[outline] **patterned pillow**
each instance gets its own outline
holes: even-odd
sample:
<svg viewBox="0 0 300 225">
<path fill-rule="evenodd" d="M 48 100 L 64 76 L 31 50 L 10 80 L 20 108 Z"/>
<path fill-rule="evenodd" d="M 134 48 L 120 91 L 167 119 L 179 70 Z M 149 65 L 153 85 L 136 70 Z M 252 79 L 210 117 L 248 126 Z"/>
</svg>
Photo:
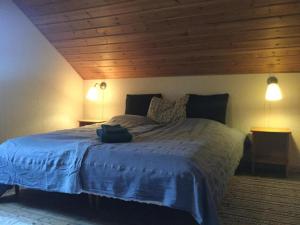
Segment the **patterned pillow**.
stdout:
<svg viewBox="0 0 300 225">
<path fill-rule="evenodd" d="M 128 94 L 126 97 L 126 103 L 125 114 L 136 115 L 146 116 L 148 111 L 149 107 L 152 97 L 162 97 L 161 94 L 137 94 L 131 95 L 133 94 Z"/>
<path fill-rule="evenodd" d="M 167 100 L 155 97 L 152 98 L 147 115 L 149 118 L 159 123 L 166 123 L 178 121 L 186 118 L 186 105 L 188 100 L 188 96 L 185 96 L 180 98 L 174 102 L 171 102 Z"/>
</svg>

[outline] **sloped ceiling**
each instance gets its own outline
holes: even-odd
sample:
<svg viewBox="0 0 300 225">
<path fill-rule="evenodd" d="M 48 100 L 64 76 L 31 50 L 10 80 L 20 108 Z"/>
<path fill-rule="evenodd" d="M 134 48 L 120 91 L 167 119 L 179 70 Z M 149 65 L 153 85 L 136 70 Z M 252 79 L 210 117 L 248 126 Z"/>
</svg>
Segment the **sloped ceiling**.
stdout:
<svg viewBox="0 0 300 225">
<path fill-rule="evenodd" d="M 136 77 L 198 75 L 216 74 L 291 72 L 300 72 L 300 0 L 282 0 L 64 0 L 13 0 L 47 38 L 69 62 L 84 79 Z"/>
</svg>

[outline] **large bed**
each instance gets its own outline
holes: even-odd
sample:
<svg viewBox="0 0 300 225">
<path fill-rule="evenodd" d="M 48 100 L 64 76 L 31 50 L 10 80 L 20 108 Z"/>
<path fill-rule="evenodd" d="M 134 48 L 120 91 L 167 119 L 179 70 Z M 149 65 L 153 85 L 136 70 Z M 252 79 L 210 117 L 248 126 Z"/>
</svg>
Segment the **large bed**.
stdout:
<svg viewBox="0 0 300 225">
<path fill-rule="evenodd" d="M 95 133 L 100 124 L 91 125 L 79 128 L 17 138 L 9 140 L 0 145 L 0 195 L 14 185 L 47 191 L 69 193 L 73 194 L 86 193 L 129 201 L 135 201 L 154 204 L 173 208 L 189 212 L 199 224 L 208 225 L 219 225 L 219 221 L 217 213 L 217 208 L 226 189 L 227 183 L 237 167 L 242 154 L 245 135 L 238 131 L 218 122 L 206 119 L 191 118 L 165 125 L 158 124 L 143 116 L 123 115 L 112 118 L 108 123 L 119 124 L 125 127 L 134 135 L 133 142 L 113 144 L 102 143 Z"/>
</svg>

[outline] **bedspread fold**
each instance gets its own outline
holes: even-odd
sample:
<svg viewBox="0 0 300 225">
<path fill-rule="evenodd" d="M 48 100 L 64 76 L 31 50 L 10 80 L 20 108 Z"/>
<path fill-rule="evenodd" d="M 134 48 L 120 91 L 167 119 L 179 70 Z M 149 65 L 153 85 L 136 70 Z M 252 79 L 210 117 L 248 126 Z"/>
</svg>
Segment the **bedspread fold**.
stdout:
<svg viewBox="0 0 300 225">
<path fill-rule="evenodd" d="M 9 140 L 0 145 L 0 183 L 7 185 L 18 185 L 30 188 L 42 190 L 76 194 L 82 192 L 81 188 L 80 173 L 81 164 L 85 154 L 90 147 L 94 145 L 100 144 L 93 132 L 89 132 L 82 130 L 67 130 L 37 135 L 22 137 Z M 5 190 L 5 185 L 1 187 Z"/>
</svg>

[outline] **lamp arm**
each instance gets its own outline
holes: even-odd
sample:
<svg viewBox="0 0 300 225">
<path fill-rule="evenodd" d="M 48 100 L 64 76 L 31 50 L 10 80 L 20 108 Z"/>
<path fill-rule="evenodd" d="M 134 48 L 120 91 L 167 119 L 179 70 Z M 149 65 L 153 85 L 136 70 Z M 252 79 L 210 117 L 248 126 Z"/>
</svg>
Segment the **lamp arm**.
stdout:
<svg viewBox="0 0 300 225">
<path fill-rule="evenodd" d="M 107 86 L 106 82 L 102 82 L 100 83 L 96 83 L 95 82 L 94 87 L 98 87 L 96 86 L 98 85 L 100 89 L 105 90 Z"/>
</svg>

